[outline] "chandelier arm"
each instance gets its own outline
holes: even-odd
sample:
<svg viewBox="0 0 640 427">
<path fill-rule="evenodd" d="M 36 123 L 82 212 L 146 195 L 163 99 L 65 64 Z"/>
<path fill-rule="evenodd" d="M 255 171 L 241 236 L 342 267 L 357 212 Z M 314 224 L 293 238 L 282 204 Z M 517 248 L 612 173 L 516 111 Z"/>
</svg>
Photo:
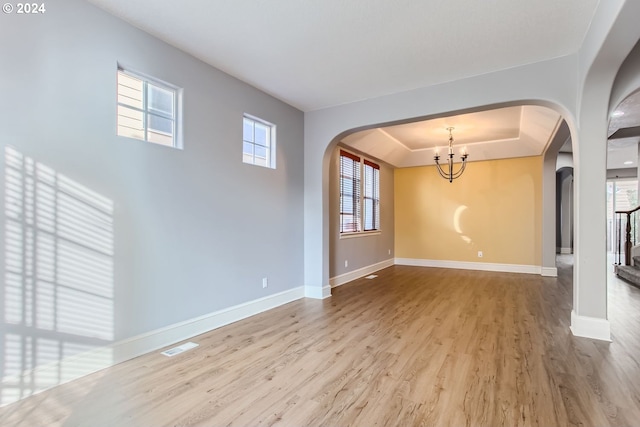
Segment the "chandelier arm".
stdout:
<svg viewBox="0 0 640 427">
<path fill-rule="evenodd" d="M 463 162 L 461 167 L 457 172 L 452 175 L 453 179 L 455 179 L 461 176 L 464 171 L 466 167 L 466 162 Z"/>
<path fill-rule="evenodd" d="M 442 169 L 441 165 L 436 161 L 437 169 L 441 177 L 447 179 L 449 178 Z"/>
</svg>

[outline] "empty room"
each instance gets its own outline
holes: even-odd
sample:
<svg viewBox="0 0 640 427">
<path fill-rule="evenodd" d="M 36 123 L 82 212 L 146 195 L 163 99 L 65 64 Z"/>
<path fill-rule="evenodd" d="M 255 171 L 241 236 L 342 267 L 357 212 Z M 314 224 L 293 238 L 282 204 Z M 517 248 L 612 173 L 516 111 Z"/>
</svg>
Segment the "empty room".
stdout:
<svg viewBox="0 0 640 427">
<path fill-rule="evenodd" d="M 638 244 L 638 166 L 640 134 L 640 3 L 636 0 L 497 1 L 490 5 L 471 1 L 247 1 L 58 0 L 32 3 L 6 2 L 0 15 L 0 238 L 3 247 L 0 268 L 0 425 L 5 426 L 361 426 L 384 425 L 467 426 L 636 425 L 640 419 L 640 269 L 634 265 Z"/>
</svg>

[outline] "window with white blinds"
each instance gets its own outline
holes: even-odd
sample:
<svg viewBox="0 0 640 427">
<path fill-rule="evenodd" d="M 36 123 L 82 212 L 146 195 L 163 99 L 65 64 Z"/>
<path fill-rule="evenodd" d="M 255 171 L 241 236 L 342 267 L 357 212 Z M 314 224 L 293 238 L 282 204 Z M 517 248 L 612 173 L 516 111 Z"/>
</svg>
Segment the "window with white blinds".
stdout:
<svg viewBox="0 0 640 427">
<path fill-rule="evenodd" d="M 340 151 L 340 233 L 356 232 L 360 231 L 360 158 L 348 152 Z"/>
<path fill-rule="evenodd" d="M 119 68 L 117 74 L 117 135 L 128 137 L 176 148 L 180 148 L 177 136 L 177 126 L 178 92 L 177 88 L 123 69 Z"/>
<path fill-rule="evenodd" d="M 366 231 L 375 231 L 380 229 L 379 165 L 340 149 L 340 233 L 354 233 Z"/>
<path fill-rule="evenodd" d="M 379 217 L 379 174 L 380 166 L 367 160 L 364 160 L 364 222 L 364 231 L 379 230 L 380 226 Z"/>
</svg>

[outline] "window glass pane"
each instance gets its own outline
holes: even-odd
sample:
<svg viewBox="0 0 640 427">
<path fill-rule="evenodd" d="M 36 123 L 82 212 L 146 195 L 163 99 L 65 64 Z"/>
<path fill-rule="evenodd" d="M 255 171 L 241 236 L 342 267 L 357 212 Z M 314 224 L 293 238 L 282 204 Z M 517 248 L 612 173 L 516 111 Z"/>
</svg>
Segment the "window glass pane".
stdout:
<svg viewBox="0 0 640 427">
<path fill-rule="evenodd" d="M 267 146 L 269 145 L 268 136 L 269 128 L 266 126 L 260 123 L 255 123 L 255 140 L 256 144 L 261 144 L 259 145 Z"/>
<path fill-rule="evenodd" d="M 243 154 L 246 155 L 250 156 L 250 158 L 253 158 L 254 152 L 254 144 L 248 142 L 244 142 L 243 145 Z"/>
<path fill-rule="evenodd" d="M 245 118 L 244 117 L 243 124 L 243 140 L 246 141 L 250 142 L 254 142 L 253 131 L 253 121 L 249 119 Z"/>
<path fill-rule="evenodd" d="M 173 121 L 165 118 L 152 115 L 147 115 L 148 124 L 147 139 L 148 141 L 164 145 L 173 146 Z"/>
<path fill-rule="evenodd" d="M 152 112 L 160 112 L 172 118 L 174 114 L 174 96 L 173 92 L 148 84 L 148 109 Z"/>
<path fill-rule="evenodd" d="M 165 118 L 153 115 L 148 115 L 148 127 L 150 131 L 158 133 L 162 133 L 171 137 L 173 133 L 173 121 Z"/>
<path fill-rule="evenodd" d="M 143 112 L 119 105 L 117 107 L 117 135 L 139 139 L 144 140 L 144 127 Z"/>
<path fill-rule="evenodd" d="M 354 202 L 353 197 L 347 195 L 343 195 L 342 206 L 342 213 L 349 214 L 353 214 L 354 212 Z"/>
<path fill-rule="evenodd" d="M 341 194 L 346 197 L 347 196 L 351 196 L 354 194 L 353 187 L 354 182 L 352 178 L 345 177 L 341 177 Z"/>
<path fill-rule="evenodd" d="M 124 104 L 139 109 L 143 109 L 143 81 L 119 71 L 117 79 L 118 81 L 118 103 Z"/>
<path fill-rule="evenodd" d="M 375 228 L 374 226 L 373 215 L 373 200 L 371 199 L 365 199 L 364 202 L 364 226 L 365 230 L 371 230 Z"/>
<path fill-rule="evenodd" d="M 630 181 L 615 181 L 615 204 L 616 202 L 615 210 L 631 210 L 638 206 L 638 199 L 637 180 L 632 180 L 634 181 L 628 180 Z"/>
<path fill-rule="evenodd" d="M 367 197 L 372 197 L 374 192 L 374 186 L 373 173 L 374 169 L 372 167 L 366 166 L 365 167 L 365 175 L 364 196 Z"/>
<path fill-rule="evenodd" d="M 267 151 L 266 147 L 260 146 L 261 145 L 256 145 L 255 148 L 255 154 L 256 158 L 258 158 L 266 160 L 267 158 Z"/>
</svg>

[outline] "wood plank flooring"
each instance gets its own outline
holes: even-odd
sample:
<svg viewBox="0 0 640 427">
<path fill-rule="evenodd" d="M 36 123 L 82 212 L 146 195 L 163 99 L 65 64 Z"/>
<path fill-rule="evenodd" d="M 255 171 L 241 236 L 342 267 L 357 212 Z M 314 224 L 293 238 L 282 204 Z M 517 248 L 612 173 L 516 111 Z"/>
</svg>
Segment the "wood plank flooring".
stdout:
<svg viewBox="0 0 640 427">
<path fill-rule="evenodd" d="M 610 279 L 609 299 L 613 344 L 573 337 L 569 330 L 571 303 L 571 265 L 562 264 L 559 279 L 528 275 L 396 266 L 381 270 L 375 280 L 360 279 L 332 290 L 334 296 L 324 301 L 303 299 L 191 339 L 201 346 L 170 359 L 154 352 L 0 409 L 0 425 L 5 426 L 442 426 L 640 426 L 640 290 L 616 279 Z"/>
</svg>

